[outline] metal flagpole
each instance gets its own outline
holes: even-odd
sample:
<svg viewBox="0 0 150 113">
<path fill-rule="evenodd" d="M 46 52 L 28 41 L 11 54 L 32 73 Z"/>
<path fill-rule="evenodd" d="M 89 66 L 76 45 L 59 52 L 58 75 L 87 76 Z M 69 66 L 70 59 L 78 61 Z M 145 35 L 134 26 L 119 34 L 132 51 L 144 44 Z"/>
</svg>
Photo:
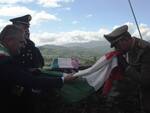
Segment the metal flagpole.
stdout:
<svg viewBox="0 0 150 113">
<path fill-rule="evenodd" d="M 139 98 L 140 107 L 141 113 L 145 113 L 143 108 L 142 95 L 143 97 L 141 90 L 141 84 L 139 82 L 138 86 Z M 136 17 L 132 6 L 131 3 L 131 2 L 132 1 L 128 0 L 132 13 L 137 27 L 139 34 L 141 39 L 143 39 L 140 31 Z M 139 77 L 139 81 L 141 81 L 141 77 L 139 75 L 138 79 Z"/>
<path fill-rule="evenodd" d="M 131 3 L 131 2 L 132 1 L 128 0 L 132 13 L 137 27 L 139 34 L 141 39 L 143 39 L 140 31 L 136 17 L 132 6 Z"/>
</svg>

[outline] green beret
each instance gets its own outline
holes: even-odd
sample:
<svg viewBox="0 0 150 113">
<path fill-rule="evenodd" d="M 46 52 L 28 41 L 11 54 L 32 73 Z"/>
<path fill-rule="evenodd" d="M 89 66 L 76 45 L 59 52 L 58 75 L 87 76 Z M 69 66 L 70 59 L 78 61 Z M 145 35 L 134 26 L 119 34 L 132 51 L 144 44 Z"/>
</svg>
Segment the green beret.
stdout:
<svg viewBox="0 0 150 113">
<path fill-rule="evenodd" d="M 128 34 L 130 36 L 131 36 L 128 31 L 128 26 L 127 25 L 123 25 L 123 26 L 117 28 L 110 33 L 109 34 L 105 34 L 104 36 L 106 39 L 107 40 L 111 43 L 111 47 L 113 47 L 116 42 L 121 39 L 124 38 L 123 35 Z"/>
</svg>

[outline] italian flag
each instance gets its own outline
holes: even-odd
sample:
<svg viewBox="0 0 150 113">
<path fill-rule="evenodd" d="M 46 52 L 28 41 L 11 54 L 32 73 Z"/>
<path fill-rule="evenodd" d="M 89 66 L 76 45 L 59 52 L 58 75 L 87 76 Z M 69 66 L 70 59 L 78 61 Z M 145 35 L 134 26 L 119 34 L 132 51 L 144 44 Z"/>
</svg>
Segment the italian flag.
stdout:
<svg viewBox="0 0 150 113">
<path fill-rule="evenodd" d="M 1 43 L 0 46 L 0 60 L 1 58 L 0 64 L 4 64 L 8 62 L 9 61 L 8 57 L 10 57 L 10 55 L 7 48 L 5 48 Z"/>
<path fill-rule="evenodd" d="M 51 69 L 62 69 L 60 68 L 69 69 L 78 69 L 79 67 L 79 60 L 75 58 L 57 58 L 55 59 L 54 59 L 51 65 Z"/>
<path fill-rule="evenodd" d="M 121 72 L 120 68 L 118 67 L 117 56 L 121 54 L 117 51 L 113 51 L 111 52 L 110 52 L 101 57 L 94 65 L 87 69 L 83 70 L 80 71 L 74 74 L 74 76 L 78 76 L 78 79 L 77 79 L 69 84 L 64 84 L 63 88 L 62 88 L 60 93 L 65 101 L 68 102 L 77 102 L 87 97 L 93 93 L 97 91 L 102 88 L 103 90 L 103 94 L 106 95 L 108 94 L 112 86 L 112 81 L 115 80 L 122 79 Z"/>
<path fill-rule="evenodd" d="M 10 55 L 7 49 L 1 44 L 0 45 L 0 57 L 9 56 L 10 56 Z"/>
</svg>

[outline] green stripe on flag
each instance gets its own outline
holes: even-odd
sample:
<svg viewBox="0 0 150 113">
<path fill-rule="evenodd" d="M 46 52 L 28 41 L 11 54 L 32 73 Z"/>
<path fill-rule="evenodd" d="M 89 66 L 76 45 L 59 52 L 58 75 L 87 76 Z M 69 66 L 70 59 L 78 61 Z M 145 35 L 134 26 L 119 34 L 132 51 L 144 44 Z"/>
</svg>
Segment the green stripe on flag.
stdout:
<svg viewBox="0 0 150 113">
<path fill-rule="evenodd" d="M 70 84 L 64 84 L 64 85 L 61 90 L 60 93 L 64 101 L 64 102 L 69 103 L 77 102 L 87 97 L 93 93 L 94 93 L 94 88 L 90 86 L 89 85 L 86 81 L 85 79 L 81 78 L 82 79 L 78 79 L 74 81 Z"/>
<path fill-rule="evenodd" d="M 62 77 L 63 75 L 63 73 L 61 72 L 55 71 L 51 71 L 44 69 L 40 69 L 42 75 L 43 74 L 45 76 L 58 77 Z"/>
<path fill-rule="evenodd" d="M 4 53 L 4 55 L 6 55 L 10 56 L 9 53 L 8 49 L 6 48 L 1 44 L 0 45 L 0 52 Z"/>
<path fill-rule="evenodd" d="M 55 58 L 51 66 L 52 69 L 59 68 L 58 59 L 57 57 L 56 60 Z"/>
</svg>

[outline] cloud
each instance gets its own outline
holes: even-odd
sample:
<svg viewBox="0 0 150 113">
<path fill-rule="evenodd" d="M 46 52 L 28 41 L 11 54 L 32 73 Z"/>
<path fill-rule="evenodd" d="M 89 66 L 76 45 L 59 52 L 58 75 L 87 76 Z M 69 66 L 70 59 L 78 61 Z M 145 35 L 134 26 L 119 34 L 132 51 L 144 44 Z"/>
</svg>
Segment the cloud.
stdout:
<svg viewBox="0 0 150 113">
<path fill-rule="evenodd" d="M 2 19 L 0 19 L 0 31 L 1 31 L 3 27 L 9 24 L 12 24 L 10 22 Z"/>
<path fill-rule="evenodd" d="M 45 33 L 38 32 L 40 33 L 31 33 L 31 39 L 38 45 L 51 44 L 58 45 L 62 45 L 68 43 L 79 43 L 93 41 L 105 40 L 106 39 L 102 36 L 105 34 L 109 33 L 115 28 L 117 27 L 115 25 L 111 30 L 106 28 L 102 28 L 95 32 L 89 31 L 77 31 L 67 32 L 51 33 L 43 32 Z M 144 24 L 140 24 L 139 27 L 140 25 L 141 34 L 142 32 L 143 39 L 148 40 L 150 40 L 149 38 L 150 36 L 150 27 Z M 129 32 L 132 34 L 130 35 L 137 36 L 139 39 L 139 35 L 137 31 L 136 26 L 132 23 L 126 22 L 128 23 L 124 23 L 129 25 Z"/>
<path fill-rule="evenodd" d="M 73 23 L 71 24 L 78 24 L 80 22 L 75 20 L 71 22 Z"/>
<path fill-rule="evenodd" d="M 75 43 L 75 42 L 79 43 L 84 42 L 88 42 L 94 40 L 92 41 L 96 40 L 100 40 L 101 37 L 100 32 L 94 32 L 78 31 L 71 31 L 73 32 L 68 32 L 52 33 L 46 33 L 48 32 L 42 33 L 31 33 L 31 39 L 38 45 L 50 44 L 61 45 L 68 43 Z"/>
<path fill-rule="evenodd" d="M 140 26 L 139 26 L 142 36 L 143 39 L 146 40 L 150 41 L 150 37 L 149 39 L 150 35 L 150 27 L 148 27 L 148 26 L 144 24 L 140 24 Z M 136 34 L 134 35 L 140 38 L 138 30 L 136 30 L 134 34 Z"/>
<path fill-rule="evenodd" d="M 105 28 L 102 28 L 98 31 L 101 38 L 102 36 L 103 38 L 104 34 L 107 34 L 111 31 Z"/>
<path fill-rule="evenodd" d="M 1 6 L 0 11 L 0 16 L 20 16 L 26 14 L 33 14 L 36 12 L 34 11 L 22 6 L 23 7 L 19 6 L 5 5 L 3 6 Z"/>
<path fill-rule="evenodd" d="M 0 0 L 0 4 L 17 4 L 22 3 L 26 4 L 32 2 L 36 3 L 43 6 L 44 7 L 50 7 L 51 8 L 60 7 L 64 4 L 70 3 L 75 1 L 73 0 Z"/>
<path fill-rule="evenodd" d="M 32 0 L 0 0 L 0 4 L 10 4 L 23 3 L 28 3 L 34 1 Z"/>
<path fill-rule="evenodd" d="M 11 18 L 22 16 L 27 14 L 31 14 L 32 16 L 31 25 L 36 25 L 46 21 L 60 21 L 62 20 L 54 15 L 50 14 L 45 11 L 38 11 L 32 10 L 28 8 L 21 6 L 5 5 L 4 6 L 0 8 L 0 16 L 7 17 L 9 16 Z"/>
<path fill-rule="evenodd" d="M 44 11 L 39 12 L 37 14 L 37 12 L 33 14 L 33 19 L 31 25 L 36 25 L 41 23 L 42 22 L 50 20 L 51 21 L 60 21 L 62 20 L 54 15 L 48 13 Z"/>
<path fill-rule="evenodd" d="M 61 7 L 63 3 L 67 3 L 74 2 L 74 0 L 38 0 L 38 4 L 42 5 L 44 7 L 50 7 L 54 8 L 57 7 Z"/>
<path fill-rule="evenodd" d="M 70 7 L 66 7 L 66 8 L 63 9 L 69 11 L 72 9 Z"/>
<path fill-rule="evenodd" d="M 59 0 L 38 0 L 38 4 L 42 5 L 44 7 L 60 7 L 60 6 L 59 2 L 58 4 Z"/>
<path fill-rule="evenodd" d="M 89 14 L 85 17 L 88 18 L 90 18 L 94 15 L 90 14 Z"/>
</svg>

